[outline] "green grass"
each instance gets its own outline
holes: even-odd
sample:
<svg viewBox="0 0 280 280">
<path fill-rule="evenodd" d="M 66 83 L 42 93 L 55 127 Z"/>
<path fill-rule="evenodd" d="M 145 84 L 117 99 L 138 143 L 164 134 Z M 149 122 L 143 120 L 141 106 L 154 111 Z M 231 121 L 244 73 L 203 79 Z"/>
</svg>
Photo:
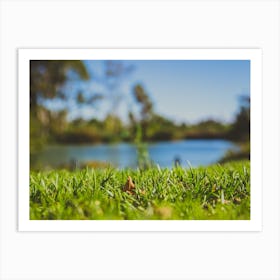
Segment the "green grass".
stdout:
<svg viewBox="0 0 280 280">
<path fill-rule="evenodd" d="M 30 172 L 30 218 L 38 220 L 45 219 L 77 220 L 94 219 L 105 219 L 109 220 L 122 219 L 168 219 L 207 220 L 212 219 L 221 220 L 250 219 L 250 161 L 241 161 L 207 167 L 195 168 L 187 168 L 175 167 L 171 169 L 154 168 L 145 170 L 89 169 L 79 170 L 72 172 L 66 170 L 42 172 Z M 132 177 L 136 187 L 135 194 L 130 194 L 125 192 L 121 189 L 126 182 L 128 176 Z"/>
</svg>

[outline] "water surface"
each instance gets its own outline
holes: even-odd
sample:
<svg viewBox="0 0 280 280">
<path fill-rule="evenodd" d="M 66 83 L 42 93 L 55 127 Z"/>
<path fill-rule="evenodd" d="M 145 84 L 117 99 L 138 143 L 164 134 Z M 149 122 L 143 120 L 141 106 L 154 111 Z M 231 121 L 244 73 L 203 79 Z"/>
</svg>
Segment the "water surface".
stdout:
<svg viewBox="0 0 280 280">
<path fill-rule="evenodd" d="M 69 162 L 74 159 L 79 162 L 96 161 L 109 162 L 120 168 L 137 166 L 137 150 L 135 145 L 130 143 L 120 143 L 116 144 L 77 145 L 61 145 L 49 146 L 35 156 L 36 162 L 43 166 L 57 166 Z M 181 141 L 167 141 L 148 144 L 148 148 L 151 159 L 162 167 L 173 167 L 175 158 L 180 159 L 181 165 L 184 166 L 188 166 L 188 162 L 194 167 L 202 165 L 208 165 L 217 162 L 225 153 L 228 149 L 237 148 L 232 142 L 221 140 L 183 140 Z"/>
</svg>

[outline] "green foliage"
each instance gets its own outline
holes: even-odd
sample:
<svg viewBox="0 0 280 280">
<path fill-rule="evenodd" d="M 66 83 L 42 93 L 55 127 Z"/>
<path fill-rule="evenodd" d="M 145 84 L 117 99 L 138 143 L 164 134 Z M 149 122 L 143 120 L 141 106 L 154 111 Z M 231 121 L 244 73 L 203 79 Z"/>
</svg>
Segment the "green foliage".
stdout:
<svg viewBox="0 0 280 280">
<path fill-rule="evenodd" d="M 79 128 L 69 128 L 65 133 L 57 135 L 57 141 L 59 142 L 71 144 L 75 144 L 94 143 L 101 142 L 102 139 L 99 133 L 94 129 L 87 129 L 87 127 L 81 127 Z"/>
<path fill-rule="evenodd" d="M 154 113 L 153 110 L 153 105 L 148 95 L 144 89 L 139 83 L 138 85 L 134 86 L 133 90 L 133 94 L 137 103 L 140 105 L 140 113 L 141 117 L 139 121 L 139 122 L 141 126 L 143 137 L 145 140 L 147 137 L 147 129 L 149 125 L 151 119 Z"/>
<path fill-rule="evenodd" d="M 188 127 L 186 130 L 186 134 L 185 134 L 187 139 L 227 139 L 228 137 L 229 125 L 226 125 L 214 120 L 210 119 L 207 120 L 199 122 L 198 123 Z"/>
<path fill-rule="evenodd" d="M 30 150 L 32 154 L 42 148 L 47 143 L 49 143 L 55 140 L 57 134 L 62 134 L 65 130 L 67 125 L 66 122 L 67 111 L 63 110 L 58 112 L 47 110 L 42 104 L 44 100 L 48 100 L 56 98 L 65 99 L 67 94 L 63 91 L 63 87 L 68 80 L 79 79 L 88 79 L 89 77 L 85 66 L 82 61 L 76 60 L 67 60 L 63 61 L 55 60 L 31 60 L 30 63 Z M 79 96 L 79 103 L 83 97 Z"/>
<path fill-rule="evenodd" d="M 153 112 L 153 105 L 148 95 L 145 91 L 143 87 L 139 84 L 135 86 L 133 90 L 134 96 L 136 100 L 141 106 L 141 117 L 142 121 L 145 120 L 149 119 Z"/>
<path fill-rule="evenodd" d="M 145 170 L 133 170 L 129 169 L 119 170 L 110 168 L 106 169 L 85 169 L 71 172 L 67 171 L 31 172 L 30 177 L 30 219 L 60 219 L 64 220 L 87 219 L 113 219 L 148 219 L 209 220 L 213 219 L 222 220 L 233 220 L 237 219 L 244 220 L 250 219 L 250 164 L 248 160 L 224 165 L 215 165 L 196 169 L 177 167 L 170 169 L 153 168 Z M 129 194 L 122 190 L 128 176 L 132 177 L 136 187 L 135 194 Z"/>
<path fill-rule="evenodd" d="M 117 135 L 121 132 L 123 125 L 123 124 L 120 118 L 114 115 L 110 114 L 108 114 L 104 120 L 103 123 L 103 128 L 107 133 L 108 134 L 114 136 L 112 135 Z"/>
<path fill-rule="evenodd" d="M 35 111 L 38 105 L 39 99 L 52 99 L 58 97 L 65 98 L 65 94 L 62 89 L 62 85 L 63 86 L 67 80 L 79 78 L 80 79 L 88 79 L 89 77 L 87 70 L 83 62 L 79 60 L 30 60 L 30 105 L 31 111 Z"/>
<path fill-rule="evenodd" d="M 241 141 L 245 142 L 250 140 L 250 98 L 246 96 L 241 96 L 240 98 L 240 102 L 241 104 L 240 109 L 231 128 L 229 132 L 229 138 L 236 141 Z"/>
<path fill-rule="evenodd" d="M 39 150 L 42 149 L 42 148 L 46 142 L 47 136 L 45 131 L 42 126 L 42 124 L 34 113 L 31 112 L 30 117 L 30 153 L 34 153 L 34 152 Z"/>
<path fill-rule="evenodd" d="M 153 114 L 147 125 L 145 139 L 148 141 L 155 141 L 174 140 L 181 139 L 185 138 L 185 131 L 181 126 L 177 125 L 172 121 L 164 117 L 157 114 Z"/>
<path fill-rule="evenodd" d="M 47 144 L 52 143 L 57 141 L 59 136 L 64 134 L 68 127 L 68 123 L 66 119 L 67 115 L 67 111 L 64 110 L 60 111 L 52 111 L 48 110 L 42 106 L 37 106 L 36 111 L 31 111 L 30 114 L 30 153 L 32 154 L 43 148 Z"/>
<path fill-rule="evenodd" d="M 109 115 L 102 121 L 96 119 L 92 119 L 88 121 L 81 118 L 76 119 L 71 122 L 69 122 L 65 129 L 55 134 L 55 138 L 58 143 L 70 144 L 101 143 L 114 142 L 123 141 L 129 138 L 129 133 L 128 128 L 125 128 L 123 124 L 119 118 L 113 115 Z"/>
</svg>

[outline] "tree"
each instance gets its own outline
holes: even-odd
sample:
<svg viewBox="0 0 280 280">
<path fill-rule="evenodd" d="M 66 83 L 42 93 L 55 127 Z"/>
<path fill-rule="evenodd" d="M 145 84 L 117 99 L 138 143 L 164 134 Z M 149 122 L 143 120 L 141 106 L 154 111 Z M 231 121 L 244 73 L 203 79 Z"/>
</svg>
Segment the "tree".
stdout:
<svg viewBox="0 0 280 280">
<path fill-rule="evenodd" d="M 63 90 L 64 83 L 70 79 L 75 80 L 81 79 L 85 80 L 89 78 L 89 75 L 85 66 L 83 62 L 79 60 L 31 60 L 30 63 L 30 106 L 31 112 L 35 112 L 38 106 L 43 100 L 57 98 L 66 99 L 66 94 Z"/>
<path fill-rule="evenodd" d="M 32 60 L 30 63 L 30 149 L 31 153 L 41 148 L 47 141 L 47 139 L 51 139 L 53 135 L 59 132 L 61 133 L 65 128 L 67 113 L 65 109 L 59 112 L 53 112 L 45 108 L 44 103 L 46 100 L 58 98 L 66 100 L 67 98 L 67 92 L 64 91 L 63 87 L 68 80 L 84 80 L 89 78 L 89 76 L 86 68 L 82 61 L 76 60 Z M 78 101 L 83 101 L 81 94 Z"/>
<path fill-rule="evenodd" d="M 113 132 L 115 134 L 119 133 L 119 116 L 120 116 L 118 111 L 120 103 L 124 100 L 124 93 L 122 87 L 124 77 L 125 79 L 135 68 L 131 65 L 126 65 L 123 61 L 109 60 L 105 60 L 104 63 L 104 71 L 99 81 L 105 88 L 105 92 L 104 97 L 105 95 L 110 103 L 109 107 L 110 105 L 109 112 L 106 114 L 111 117 L 111 121 L 114 127 Z"/>
<path fill-rule="evenodd" d="M 134 85 L 133 92 L 134 96 L 137 102 L 140 106 L 140 120 L 143 136 L 144 140 L 145 139 L 147 135 L 146 135 L 148 123 L 151 119 L 154 113 L 153 110 L 153 104 L 150 99 L 148 95 L 145 91 L 143 87 L 139 84 L 138 83 L 135 87 Z"/>
<path fill-rule="evenodd" d="M 242 141 L 249 141 L 250 139 L 250 97 L 242 95 L 241 97 L 240 95 L 240 108 L 238 114 L 237 114 L 234 122 L 230 131 L 230 136 L 233 140 Z"/>
<path fill-rule="evenodd" d="M 137 149 L 138 168 L 143 169 L 150 168 L 153 164 L 150 157 L 147 145 L 143 140 L 147 139 L 147 129 L 148 123 L 151 119 L 153 115 L 153 105 L 148 95 L 140 84 L 136 84 L 133 89 L 133 94 L 136 101 L 140 106 L 140 119 L 138 123 L 133 113 L 129 111 L 129 118 L 132 125 L 135 126 L 136 130 L 134 142 L 135 142 Z"/>
<path fill-rule="evenodd" d="M 136 100 L 141 106 L 141 118 L 142 120 L 146 120 L 150 118 L 153 112 L 153 105 L 148 95 L 145 91 L 143 87 L 141 85 L 137 84 L 134 88 L 134 95 L 136 99 Z"/>
</svg>

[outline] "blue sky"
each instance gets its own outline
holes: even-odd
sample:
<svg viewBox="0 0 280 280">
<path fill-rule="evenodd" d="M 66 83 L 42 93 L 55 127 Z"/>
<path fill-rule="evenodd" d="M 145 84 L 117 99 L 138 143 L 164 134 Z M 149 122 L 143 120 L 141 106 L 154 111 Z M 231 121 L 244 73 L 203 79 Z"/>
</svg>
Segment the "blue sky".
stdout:
<svg viewBox="0 0 280 280">
<path fill-rule="evenodd" d="M 118 105 L 113 109 L 125 120 L 128 110 L 138 111 L 132 96 L 132 89 L 134 85 L 139 83 L 143 86 L 153 102 L 155 111 L 178 122 L 183 122 L 192 123 L 209 118 L 225 122 L 229 122 L 233 120 L 238 108 L 238 97 L 243 94 L 250 95 L 250 61 L 245 60 L 151 60 L 133 60 L 129 61 L 121 61 L 124 66 L 132 65 L 134 70 L 121 79 L 118 88 L 115 92 L 121 97 Z M 112 100 L 112 93 L 107 90 L 106 97 L 98 106 L 80 109 L 73 107 L 70 113 L 71 119 L 80 116 L 88 119 L 94 117 L 102 118 L 113 108 L 109 101 Z M 82 87 L 85 91 L 100 92 L 106 92 L 104 86 L 98 81 L 102 76 L 104 72 L 104 61 L 84 61 L 92 77 L 90 81 L 85 82 Z"/>
</svg>

